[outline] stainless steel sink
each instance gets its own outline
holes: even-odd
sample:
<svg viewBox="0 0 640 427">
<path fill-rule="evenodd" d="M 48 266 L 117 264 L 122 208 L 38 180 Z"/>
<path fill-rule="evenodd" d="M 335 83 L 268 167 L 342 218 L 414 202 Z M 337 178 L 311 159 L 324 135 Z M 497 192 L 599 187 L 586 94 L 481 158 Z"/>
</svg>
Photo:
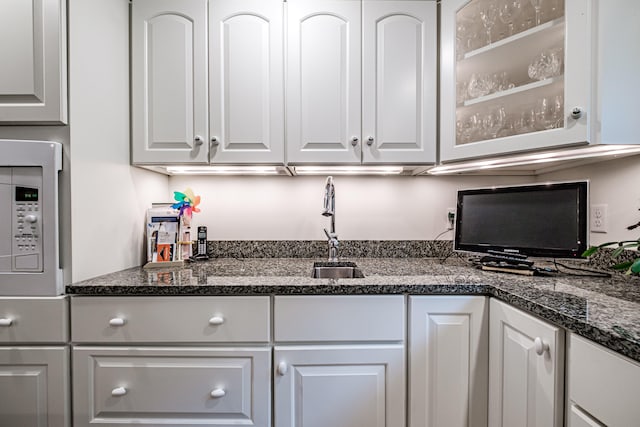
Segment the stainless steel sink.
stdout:
<svg viewBox="0 0 640 427">
<path fill-rule="evenodd" d="M 356 264 L 352 262 L 315 262 L 313 266 L 312 278 L 331 278 L 335 279 L 342 278 L 363 278 L 364 276 L 361 270 L 357 268 Z"/>
</svg>

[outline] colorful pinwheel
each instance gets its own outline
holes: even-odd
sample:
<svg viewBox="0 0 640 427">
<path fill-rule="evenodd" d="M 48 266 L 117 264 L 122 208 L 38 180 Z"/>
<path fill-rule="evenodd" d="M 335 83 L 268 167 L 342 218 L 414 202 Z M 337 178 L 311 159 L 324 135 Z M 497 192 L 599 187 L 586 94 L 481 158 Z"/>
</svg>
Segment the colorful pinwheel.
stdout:
<svg viewBox="0 0 640 427">
<path fill-rule="evenodd" d="M 200 195 L 196 196 L 191 188 L 187 188 L 184 192 L 174 191 L 174 199 L 177 201 L 171 207 L 175 209 L 179 210 L 179 216 L 183 216 L 191 217 L 194 212 L 196 213 L 201 211 L 197 207 L 200 202 Z"/>
</svg>

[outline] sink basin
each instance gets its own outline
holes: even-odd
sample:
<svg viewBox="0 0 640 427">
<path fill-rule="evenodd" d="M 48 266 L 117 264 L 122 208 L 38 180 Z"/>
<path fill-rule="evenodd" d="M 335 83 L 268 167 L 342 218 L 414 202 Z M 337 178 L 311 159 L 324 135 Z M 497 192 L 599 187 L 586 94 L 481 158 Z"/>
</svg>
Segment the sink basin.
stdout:
<svg viewBox="0 0 640 427">
<path fill-rule="evenodd" d="M 313 266 L 312 278 L 331 278 L 335 279 L 342 278 L 363 278 L 364 276 L 360 269 L 359 270 L 354 262 L 315 262 Z"/>
</svg>

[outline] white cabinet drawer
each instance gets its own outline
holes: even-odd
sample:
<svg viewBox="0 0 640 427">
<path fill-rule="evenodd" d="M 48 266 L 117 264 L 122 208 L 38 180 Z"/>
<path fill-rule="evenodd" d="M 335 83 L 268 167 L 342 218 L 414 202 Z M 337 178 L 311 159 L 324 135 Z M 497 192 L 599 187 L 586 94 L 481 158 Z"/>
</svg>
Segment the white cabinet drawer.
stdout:
<svg viewBox="0 0 640 427">
<path fill-rule="evenodd" d="M 274 326 L 275 340 L 280 342 L 293 341 L 403 341 L 405 333 L 405 318 L 404 297 L 400 295 L 359 296 L 276 296 L 274 304 Z"/>
<path fill-rule="evenodd" d="M 71 302 L 71 331 L 72 341 L 80 343 L 126 342 L 268 342 L 270 337 L 269 333 L 270 303 L 268 296 L 225 297 L 72 297 Z"/>
<path fill-rule="evenodd" d="M 198 425 L 223 426 L 268 426 L 270 421 L 271 349 L 267 347 L 259 348 L 245 348 L 141 347 L 136 348 L 74 347 L 73 352 L 73 379 L 74 425 L 83 426 L 95 423 L 104 426 L 139 425 L 185 426 Z"/>
<path fill-rule="evenodd" d="M 640 394 L 640 364 L 616 354 L 575 334 L 571 334 L 569 349 L 569 396 L 570 400 L 601 422 L 608 426 L 614 427 L 618 426 L 622 427 L 638 425 L 640 418 L 640 407 L 637 402 Z"/>
<path fill-rule="evenodd" d="M 65 343 L 68 339 L 68 305 L 65 297 L 36 298 L 24 297 L 5 297 L 0 299 L 0 343 Z"/>
</svg>

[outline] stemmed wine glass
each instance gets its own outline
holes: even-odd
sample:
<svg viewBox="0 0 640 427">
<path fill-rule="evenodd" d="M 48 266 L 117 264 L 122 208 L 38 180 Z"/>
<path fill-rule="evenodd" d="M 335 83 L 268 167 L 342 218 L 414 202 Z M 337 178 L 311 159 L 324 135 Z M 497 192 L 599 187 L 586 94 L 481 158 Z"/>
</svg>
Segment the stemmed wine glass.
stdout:
<svg viewBox="0 0 640 427">
<path fill-rule="evenodd" d="M 501 21 L 508 26 L 509 32 L 509 36 L 513 36 L 514 22 L 521 12 L 522 8 L 521 0 L 502 0 L 499 4 L 499 16 Z"/>
<path fill-rule="evenodd" d="M 492 43 L 491 31 L 496 21 L 498 14 L 498 9 L 497 5 L 493 2 L 487 2 L 480 8 L 479 13 L 481 20 L 486 32 L 487 45 Z"/>
<path fill-rule="evenodd" d="M 535 11 L 535 26 L 540 25 L 541 21 L 541 11 L 543 0 L 530 0 L 532 6 L 534 7 Z"/>
</svg>

